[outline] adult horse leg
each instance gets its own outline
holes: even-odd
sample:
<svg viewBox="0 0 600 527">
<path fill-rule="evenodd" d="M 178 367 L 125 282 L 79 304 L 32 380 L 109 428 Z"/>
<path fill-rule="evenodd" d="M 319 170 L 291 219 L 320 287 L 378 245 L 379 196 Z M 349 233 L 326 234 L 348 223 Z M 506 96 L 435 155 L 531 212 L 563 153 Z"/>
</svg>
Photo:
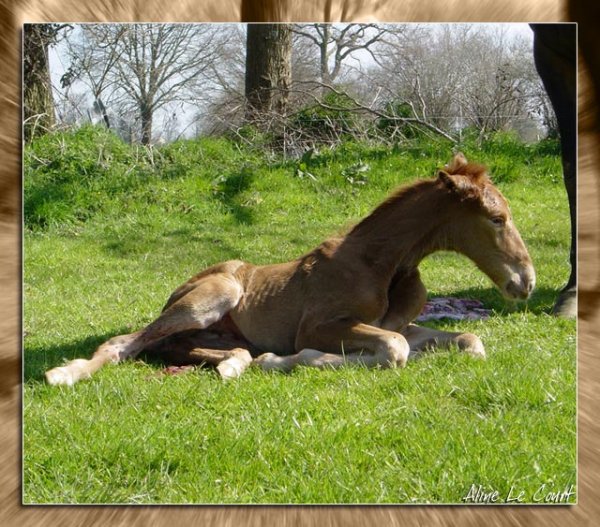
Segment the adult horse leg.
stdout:
<svg viewBox="0 0 600 527">
<path fill-rule="evenodd" d="M 541 78 L 556 115 L 560 136 L 564 182 L 569 204 L 571 232 L 570 262 L 571 270 L 567 284 L 562 290 L 553 309 L 554 314 L 565 317 L 573 317 L 577 316 L 576 283 L 577 276 L 576 197 L 577 188 L 576 175 L 577 122 L 576 109 L 577 88 L 576 81 L 576 25 L 554 24 L 530 24 L 534 34 L 534 57 L 537 70 Z"/>
<path fill-rule="evenodd" d="M 80 380 L 89 377 L 106 363 L 116 363 L 128 358 L 133 358 L 145 347 L 173 333 L 193 329 L 204 329 L 221 319 L 228 312 L 238 304 L 243 292 L 242 287 L 232 275 L 222 273 L 210 275 L 198 281 L 196 287 L 172 304 L 153 322 L 143 329 L 133 333 L 115 337 L 101 345 L 90 359 L 76 359 L 61 367 L 54 368 L 45 373 L 48 384 L 62 384 L 71 385 Z"/>
<path fill-rule="evenodd" d="M 600 182 L 600 56 L 598 50 L 597 22 L 600 16 L 600 4 L 594 0 L 569 0 L 567 3 L 570 20 L 577 21 L 578 47 L 582 60 L 578 68 L 579 92 L 579 134 L 578 141 L 580 174 L 587 175 L 581 182 L 580 204 L 583 212 L 580 216 L 579 231 L 582 240 L 588 240 L 580 254 L 580 262 L 585 283 L 579 285 L 578 297 L 579 305 L 579 315 L 585 320 L 596 314 L 600 305 L 600 267 L 598 263 L 598 247 L 597 234 L 599 230 L 598 221 L 598 186 Z"/>
<path fill-rule="evenodd" d="M 300 330 L 295 347 L 302 350 L 297 354 L 286 356 L 278 356 L 269 352 L 261 355 L 253 362 L 265 370 L 289 371 L 299 365 L 321 368 L 335 368 L 348 364 L 360 364 L 370 367 L 380 366 L 385 368 L 405 365 L 408 357 L 409 348 L 405 338 L 398 333 L 381 329 L 354 321 L 336 321 L 327 323 L 316 324 L 309 326 L 305 324 Z"/>
</svg>

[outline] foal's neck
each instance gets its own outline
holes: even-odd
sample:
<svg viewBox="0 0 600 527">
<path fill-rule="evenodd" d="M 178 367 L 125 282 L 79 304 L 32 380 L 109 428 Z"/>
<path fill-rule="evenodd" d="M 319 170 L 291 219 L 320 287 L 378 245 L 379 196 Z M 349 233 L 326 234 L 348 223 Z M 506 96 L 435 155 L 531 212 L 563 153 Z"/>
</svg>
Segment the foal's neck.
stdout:
<svg viewBox="0 0 600 527">
<path fill-rule="evenodd" d="M 355 226 L 345 239 L 375 271 L 383 279 L 392 275 L 400 268 L 408 272 L 415 269 L 424 257 L 437 250 L 450 249 L 447 228 L 447 212 L 449 204 L 447 195 L 436 180 L 427 180 L 399 190 L 373 211 L 373 213 Z"/>
</svg>

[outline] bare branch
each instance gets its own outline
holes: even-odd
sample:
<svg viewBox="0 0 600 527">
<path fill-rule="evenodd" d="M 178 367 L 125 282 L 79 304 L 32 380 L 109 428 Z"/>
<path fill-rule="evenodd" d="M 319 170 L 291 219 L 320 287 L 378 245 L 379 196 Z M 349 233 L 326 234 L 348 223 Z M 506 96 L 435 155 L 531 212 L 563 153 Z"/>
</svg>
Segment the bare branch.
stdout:
<svg viewBox="0 0 600 527">
<path fill-rule="evenodd" d="M 354 104 L 354 108 L 336 106 L 326 103 L 311 91 L 294 90 L 309 96 L 321 107 L 333 111 L 348 112 L 366 112 L 374 115 L 378 117 L 401 123 L 409 123 L 418 125 L 430 130 L 454 143 L 457 143 L 454 138 L 443 130 L 429 122 L 417 117 L 415 112 L 415 117 L 403 117 L 395 115 L 391 115 L 366 105 L 351 97 L 347 92 L 330 85 L 314 81 L 309 81 L 305 84 L 316 84 L 327 89 L 332 92 L 349 100 Z"/>
</svg>

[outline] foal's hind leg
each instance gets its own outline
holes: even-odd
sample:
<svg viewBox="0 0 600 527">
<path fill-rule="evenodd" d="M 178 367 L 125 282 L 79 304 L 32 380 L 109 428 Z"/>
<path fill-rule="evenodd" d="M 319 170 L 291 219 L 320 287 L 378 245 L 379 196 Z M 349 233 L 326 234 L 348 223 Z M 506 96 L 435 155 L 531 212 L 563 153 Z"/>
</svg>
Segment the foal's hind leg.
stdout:
<svg viewBox="0 0 600 527">
<path fill-rule="evenodd" d="M 176 363 L 177 361 L 180 365 L 201 364 L 207 364 L 215 367 L 223 379 L 227 380 L 240 377 L 245 370 L 249 367 L 253 360 L 250 352 L 246 349 L 240 347 L 227 350 L 200 348 L 195 348 L 188 351 L 178 351 Z"/>
<path fill-rule="evenodd" d="M 157 319 L 142 330 L 126 335 L 114 337 L 100 346 L 90 360 L 77 359 L 68 363 L 64 366 L 55 368 L 45 373 L 48 384 L 62 384 L 71 385 L 80 380 L 87 378 L 105 364 L 111 362 L 115 363 L 128 358 L 133 358 L 145 347 L 170 334 L 191 329 L 204 329 L 217 321 L 238 304 L 243 292 L 242 287 L 232 275 L 222 273 L 210 275 L 199 281 L 195 288 L 190 291 L 166 309 Z"/>
<path fill-rule="evenodd" d="M 249 367 L 253 360 L 250 353 L 247 349 L 239 348 L 225 351 L 219 350 L 195 349 L 190 352 L 191 358 L 195 359 L 199 359 L 206 363 L 214 365 L 223 379 L 231 379 L 240 377 L 245 370 Z"/>
<path fill-rule="evenodd" d="M 244 343 L 236 339 L 220 339 L 217 335 L 207 338 L 193 336 L 187 339 L 184 332 L 175 334 L 159 341 L 155 345 L 144 348 L 144 353 L 158 356 L 164 361 L 171 365 L 179 366 L 192 365 L 201 365 L 206 364 L 215 367 L 223 379 L 238 378 L 252 362 L 252 357 L 249 350 L 243 347 Z M 200 347 L 197 346 L 219 346 L 218 348 Z M 191 333 L 203 333 L 195 331 Z"/>
</svg>

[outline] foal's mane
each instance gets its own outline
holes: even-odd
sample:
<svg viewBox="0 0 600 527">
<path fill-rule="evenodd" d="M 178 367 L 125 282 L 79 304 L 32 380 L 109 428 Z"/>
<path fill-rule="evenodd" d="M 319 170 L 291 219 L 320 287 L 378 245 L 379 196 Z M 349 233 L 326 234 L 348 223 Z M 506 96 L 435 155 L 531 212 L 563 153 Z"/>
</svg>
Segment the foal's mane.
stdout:
<svg viewBox="0 0 600 527">
<path fill-rule="evenodd" d="M 383 202 L 373 210 L 370 214 L 357 224 L 350 230 L 349 235 L 356 234 L 373 223 L 377 221 L 383 216 L 387 215 L 390 209 L 397 207 L 400 201 L 404 201 L 408 202 L 421 194 L 425 190 L 435 184 L 435 180 L 422 180 L 399 188 Z"/>
<path fill-rule="evenodd" d="M 439 179 L 426 179 L 409 184 L 401 187 L 394 192 L 371 213 L 351 229 L 348 235 L 355 235 L 363 231 L 382 217 L 386 216 L 391 210 L 399 206 L 401 201 L 408 204 L 424 192 L 433 187 L 438 183 Z M 467 162 L 468 163 L 453 163 L 445 167 L 444 170 L 447 174 L 455 176 L 465 176 L 470 180 L 472 184 L 481 189 L 487 184 L 491 182 L 487 173 L 487 167 L 483 164 Z"/>
<path fill-rule="evenodd" d="M 466 164 L 453 167 L 446 167 L 444 171 L 451 175 L 463 175 L 469 177 L 472 181 L 474 183 L 479 185 L 489 181 L 489 177 L 487 175 L 487 167 L 482 164 L 470 162 Z"/>
</svg>

